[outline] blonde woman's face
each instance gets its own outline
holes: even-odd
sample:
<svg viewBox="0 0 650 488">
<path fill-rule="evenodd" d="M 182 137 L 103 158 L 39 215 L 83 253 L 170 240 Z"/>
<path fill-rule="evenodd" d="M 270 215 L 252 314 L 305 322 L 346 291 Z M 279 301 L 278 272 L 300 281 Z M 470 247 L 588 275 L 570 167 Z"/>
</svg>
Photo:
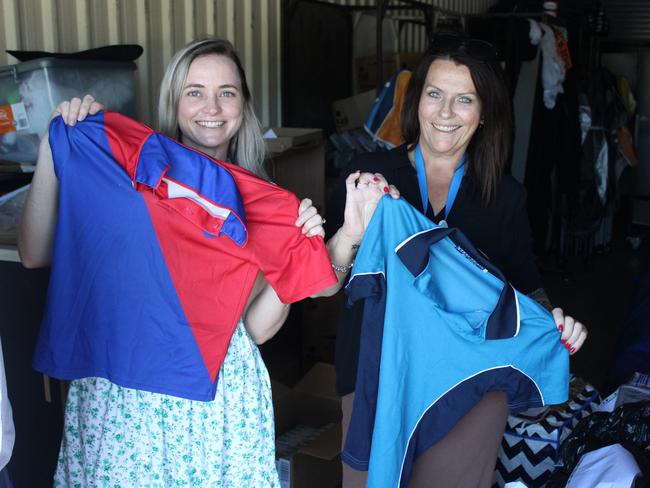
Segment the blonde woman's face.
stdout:
<svg viewBox="0 0 650 488">
<path fill-rule="evenodd" d="M 191 64 L 180 97 L 177 116 L 181 135 L 181 142 L 220 160 L 226 159 L 230 142 L 242 124 L 244 100 L 241 91 L 241 83 L 235 63 L 227 57 L 216 54 L 198 56 Z"/>
</svg>

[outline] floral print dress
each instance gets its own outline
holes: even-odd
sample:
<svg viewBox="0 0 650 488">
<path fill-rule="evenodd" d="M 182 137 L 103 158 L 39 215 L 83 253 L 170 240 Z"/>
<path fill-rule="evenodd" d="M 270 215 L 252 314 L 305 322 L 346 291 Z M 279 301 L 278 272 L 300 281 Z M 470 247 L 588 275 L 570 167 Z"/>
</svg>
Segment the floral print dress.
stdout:
<svg viewBox="0 0 650 488">
<path fill-rule="evenodd" d="M 212 487 L 280 487 L 275 464 L 274 425 L 269 376 L 258 349 L 240 321 L 234 333 L 225 359 L 220 371 L 215 399 L 209 403 L 121 387 L 105 379 L 94 377 L 71 381 L 66 408 L 64 433 L 54 482 L 54 486 L 77 487 L 175 487 L 179 486 Z"/>
</svg>

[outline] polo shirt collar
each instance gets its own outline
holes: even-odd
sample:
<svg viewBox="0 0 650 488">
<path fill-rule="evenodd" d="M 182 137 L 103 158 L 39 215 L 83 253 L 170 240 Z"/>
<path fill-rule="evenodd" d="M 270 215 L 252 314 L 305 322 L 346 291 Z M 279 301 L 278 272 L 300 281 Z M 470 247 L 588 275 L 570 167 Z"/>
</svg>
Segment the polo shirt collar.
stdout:
<svg viewBox="0 0 650 488">
<path fill-rule="evenodd" d="M 149 187 L 161 198 L 161 203 L 172 208 L 199 227 L 210 237 L 225 234 L 237 244 L 242 247 L 247 241 L 246 217 L 242 198 L 232 173 L 218 161 L 185 146 L 161 134 L 153 133 L 143 144 L 138 156 L 135 183 Z"/>
<path fill-rule="evenodd" d="M 402 262 L 414 277 L 414 284 L 419 291 L 426 295 L 430 280 L 426 279 L 430 253 L 435 252 L 431 247 L 436 243 L 446 237 L 450 239 L 454 245 L 469 257 L 503 282 L 503 287 L 496 305 L 488 318 L 485 330 L 485 339 L 505 339 L 518 335 L 520 318 L 518 302 L 514 288 L 510 285 L 501 271 L 484 256 L 458 228 L 436 227 L 413 235 L 397 247 L 396 252 Z M 444 283 L 436 283 L 436 286 L 444 286 Z"/>
</svg>

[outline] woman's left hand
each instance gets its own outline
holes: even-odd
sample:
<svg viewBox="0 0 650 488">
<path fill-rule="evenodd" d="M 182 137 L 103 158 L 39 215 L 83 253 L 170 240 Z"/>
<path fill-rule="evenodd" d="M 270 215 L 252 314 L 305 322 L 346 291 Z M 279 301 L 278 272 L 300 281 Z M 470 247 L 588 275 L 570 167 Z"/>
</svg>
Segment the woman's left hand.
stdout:
<svg viewBox="0 0 650 488">
<path fill-rule="evenodd" d="M 556 325 L 561 333 L 561 341 L 565 347 L 569 350 L 570 354 L 576 353 L 582 346 L 587 338 L 588 332 L 586 326 L 569 315 L 565 315 L 563 310 L 560 308 L 554 308 L 552 312 Z"/>
<path fill-rule="evenodd" d="M 301 201 L 298 211 L 298 217 L 295 223 L 295 226 L 302 227 L 301 232 L 309 237 L 319 235 L 324 238 L 325 234 L 323 226 L 325 219 L 321 217 L 317 210 L 313 205 L 313 202 L 308 198 L 306 198 Z"/>
</svg>

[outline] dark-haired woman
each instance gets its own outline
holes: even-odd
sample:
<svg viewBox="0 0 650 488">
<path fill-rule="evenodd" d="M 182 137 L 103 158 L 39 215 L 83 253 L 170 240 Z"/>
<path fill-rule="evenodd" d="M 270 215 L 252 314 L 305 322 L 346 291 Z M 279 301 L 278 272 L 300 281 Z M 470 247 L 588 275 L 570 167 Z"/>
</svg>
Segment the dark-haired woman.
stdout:
<svg viewBox="0 0 650 488">
<path fill-rule="evenodd" d="M 430 53 L 424 57 L 412 75 L 405 97 L 401 119 L 404 144 L 390 151 L 363 155 L 350 164 L 349 169 L 383 174 L 389 182 L 399 188 L 402 196 L 436 223 L 445 220 L 449 226 L 458 228 L 501 269 L 514 287 L 551 309 L 533 255 L 523 187 L 504 171 L 511 145 L 512 119 L 508 94 L 493 48 L 482 41 L 450 35 L 437 37 Z M 409 486 L 453 486 L 482 487 L 491 485 L 497 453 L 508 413 L 505 393 L 490 392 L 439 442 L 423 453 L 416 461 Z M 352 409 L 359 353 L 361 305 L 342 310 L 337 337 L 336 359 L 338 392 L 343 398 L 343 428 L 346 433 Z M 555 307 L 552 313 L 566 348 L 573 354 L 582 346 L 587 334 L 585 326 Z M 326 232 L 334 231 L 342 224 L 345 187 L 340 183 L 335 189 L 327 210 Z M 366 473 L 354 470 L 344 464 L 344 487 L 365 486 Z"/>
</svg>

